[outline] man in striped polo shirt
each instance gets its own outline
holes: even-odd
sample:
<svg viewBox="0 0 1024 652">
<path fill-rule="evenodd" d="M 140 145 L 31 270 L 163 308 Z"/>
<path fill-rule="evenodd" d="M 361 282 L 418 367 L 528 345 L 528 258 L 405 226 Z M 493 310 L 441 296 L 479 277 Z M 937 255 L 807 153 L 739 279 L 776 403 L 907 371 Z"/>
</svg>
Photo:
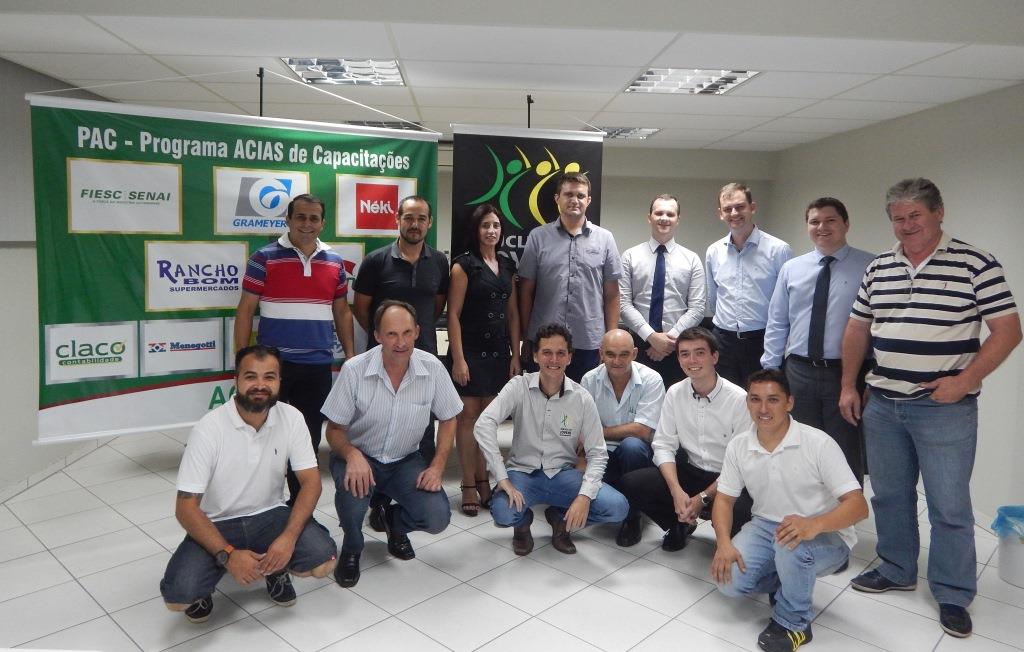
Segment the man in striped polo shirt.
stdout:
<svg viewBox="0 0 1024 652">
<path fill-rule="evenodd" d="M 947 235 L 941 228 L 945 208 L 937 186 L 925 178 L 903 180 L 889 189 L 885 204 L 898 244 L 869 264 L 843 338 L 841 413 L 853 424 L 862 417 L 855 376 L 871 345 L 878 365 L 867 377 L 871 397 L 862 410 L 878 538 L 876 549 L 882 564 L 850 581 L 855 590 L 875 593 L 916 589 L 919 542 L 916 487 L 919 473 L 923 478 L 932 532 L 927 575 L 931 591 L 940 608 L 940 626 L 952 636 L 968 637 L 973 626 L 966 610 L 977 592 L 973 513 L 969 490 L 977 439 L 977 399 L 982 379 L 1000 365 L 1022 338 L 1018 311 L 999 264 L 991 254 Z M 983 320 L 991 333 L 982 344 L 979 337 Z"/>
<path fill-rule="evenodd" d="M 248 261 L 234 327 L 235 351 L 249 345 L 256 308 L 260 310 L 259 344 L 278 348 L 282 358 L 280 400 L 300 409 L 309 430 L 314 454 L 320 445 L 323 420 L 321 408 L 332 386 L 335 332 L 348 359 L 353 356 L 353 321 L 347 298 L 348 284 L 342 257 L 317 238 L 324 227 L 324 202 L 316 196 L 304 194 L 294 198 L 288 205 L 286 221 L 289 230 L 275 241 L 254 253 Z M 290 467 L 287 474 L 291 505 L 298 493 L 299 483 Z"/>
</svg>

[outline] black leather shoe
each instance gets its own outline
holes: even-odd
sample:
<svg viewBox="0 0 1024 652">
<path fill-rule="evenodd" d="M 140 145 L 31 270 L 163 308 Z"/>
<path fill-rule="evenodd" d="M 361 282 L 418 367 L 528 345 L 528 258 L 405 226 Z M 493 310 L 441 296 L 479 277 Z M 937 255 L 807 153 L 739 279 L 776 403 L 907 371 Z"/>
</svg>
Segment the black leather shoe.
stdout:
<svg viewBox="0 0 1024 652">
<path fill-rule="evenodd" d="M 354 586 L 358 583 L 360 576 L 360 569 L 359 565 L 360 553 L 341 553 L 334 571 L 334 576 L 338 584 L 342 587 L 350 587 Z"/>
<path fill-rule="evenodd" d="M 534 546 L 534 541 L 531 531 L 531 525 L 534 519 L 533 511 L 527 508 L 526 513 L 526 519 L 523 524 L 515 527 L 513 531 L 512 547 L 515 554 L 519 556 L 524 556 L 529 554 L 532 550 Z"/>
<path fill-rule="evenodd" d="M 681 523 L 677 523 L 666 532 L 661 545 L 662 549 L 669 552 L 673 552 L 684 549 L 687 544 L 689 535 L 696 529 L 696 524 Z"/>
<path fill-rule="evenodd" d="M 394 517 L 397 509 L 397 505 L 389 505 L 384 510 L 384 523 L 388 541 L 388 553 L 401 560 L 410 560 L 415 558 L 415 552 L 407 535 L 394 533 Z"/>
<path fill-rule="evenodd" d="M 545 518 L 552 527 L 552 546 L 558 551 L 564 554 L 576 554 L 576 547 L 572 541 L 562 513 L 555 508 L 550 506 L 545 509 Z"/>
<path fill-rule="evenodd" d="M 960 606 L 944 603 L 940 603 L 940 625 L 945 632 L 950 635 L 959 638 L 967 638 L 972 632 L 972 622 L 969 614 L 965 608 Z"/>
<path fill-rule="evenodd" d="M 370 502 L 370 506 L 368 524 L 375 532 L 385 532 L 386 529 L 384 515 L 386 506 L 390 503 L 390 498 L 384 496 L 382 497 L 375 493 Z"/>
<path fill-rule="evenodd" d="M 637 513 L 633 515 L 632 511 L 623 522 L 617 535 L 616 540 L 616 544 L 621 547 L 630 547 L 636 545 L 641 539 L 641 514 Z"/>
<path fill-rule="evenodd" d="M 914 591 L 916 588 L 916 581 L 910 584 L 903 585 L 893 582 L 880 573 L 877 568 L 863 573 L 852 579 L 850 582 L 852 588 L 858 591 L 872 593 L 883 593 L 891 590 L 906 591 Z"/>
</svg>

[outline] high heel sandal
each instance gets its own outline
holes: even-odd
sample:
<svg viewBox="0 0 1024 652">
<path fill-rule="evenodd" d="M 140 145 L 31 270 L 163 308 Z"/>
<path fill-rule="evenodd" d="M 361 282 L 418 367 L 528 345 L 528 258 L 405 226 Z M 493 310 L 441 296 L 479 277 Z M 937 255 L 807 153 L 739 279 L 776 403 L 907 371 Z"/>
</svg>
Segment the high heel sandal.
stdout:
<svg viewBox="0 0 1024 652">
<path fill-rule="evenodd" d="M 478 515 L 481 507 L 481 503 L 477 501 L 466 501 L 464 498 L 461 507 L 461 512 L 467 516 L 474 517 Z M 469 485 L 460 485 L 464 493 L 467 490 L 472 490 L 476 491 L 476 483 Z"/>
<path fill-rule="evenodd" d="M 474 483 L 480 498 L 480 505 L 485 509 L 490 509 L 492 502 L 493 492 L 489 484 L 488 480 L 478 480 Z M 480 485 L 484 486 L 485 491 L 480 491 Z M 484 497 L 486 491 L 486 499 Z"/>
</svg>

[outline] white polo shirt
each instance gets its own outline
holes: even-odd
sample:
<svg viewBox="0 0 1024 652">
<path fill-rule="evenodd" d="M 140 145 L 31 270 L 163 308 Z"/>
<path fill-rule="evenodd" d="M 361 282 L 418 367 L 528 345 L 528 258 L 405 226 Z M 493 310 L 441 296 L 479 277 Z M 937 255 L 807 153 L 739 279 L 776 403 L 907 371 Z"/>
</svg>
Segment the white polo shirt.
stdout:
<svg viewBox="0 0 1024 652">
<path fill-rule="evenodd" d="M 780 444 L 770 453 L 759 443 L 755 429 L 740 434 L 728 444 L 717 489 L 727 496 L 738 497 L 745 486 L 753 501 L 752 514 L 774 522 L 781 522 L 785 516 L 793 514 L 806 517 L 814 517 L 832 510 L 838 505 L 838 497 L 861 488 L 850 469 L 838 444 L 823 431 L 800 423 L 790 417 L 790 427 Z M 837 532 L 851 550 L 857 539 L 852 525 Z"/>
<path fill-rule="evenodd" d="M 266 421 L 258 431 L 243 421 L 233 399 L 204 416 L 192 429 L 178 472 L 177 489 L 184 492 L 203 494 L 200 507 L 212 522 L 261 513 L 284 504 L 283 490 L 289 458 L 295 471 L 317 467 L 308 429 L 300 411 L 288 404 L 278 403 L 271 408 Z"/>
</svg>

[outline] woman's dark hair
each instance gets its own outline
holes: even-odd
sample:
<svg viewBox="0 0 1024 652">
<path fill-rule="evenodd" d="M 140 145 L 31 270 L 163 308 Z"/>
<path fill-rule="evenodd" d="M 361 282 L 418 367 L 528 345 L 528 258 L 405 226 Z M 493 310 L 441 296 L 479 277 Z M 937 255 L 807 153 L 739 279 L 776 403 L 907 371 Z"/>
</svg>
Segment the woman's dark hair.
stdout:
<svg viewBox="0 0 1024 652">
<path fill-rule="evenodd" d="M 485 203 L 478 206 L 472 214 L 468 223 L 468 236 L 467 240 L 468 250 L 478 257 L 481 257 L 479 238 L 479 228 L 482 221 L 487 215 L 492 214 L 497 216 L 503 237 L 506 232 L 505 219 L 496 207 L 489 203 Z M 502 242 L 500 238 L 495 249 L 499 250 L 502 248 Z"/>
</svg>

